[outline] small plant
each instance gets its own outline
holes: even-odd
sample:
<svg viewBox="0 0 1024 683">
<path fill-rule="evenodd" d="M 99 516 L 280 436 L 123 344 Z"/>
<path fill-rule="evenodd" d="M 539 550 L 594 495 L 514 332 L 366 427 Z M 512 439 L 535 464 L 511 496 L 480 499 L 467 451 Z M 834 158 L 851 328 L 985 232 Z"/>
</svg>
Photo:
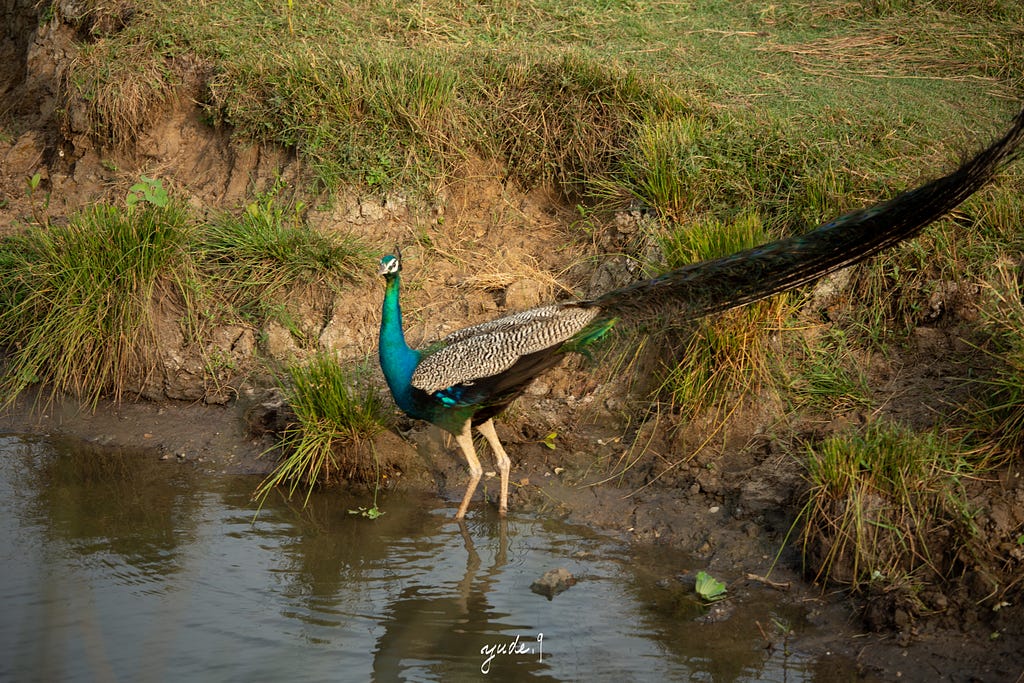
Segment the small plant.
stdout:
<svg viewBox="0 0 1024 683">
<path fill-rule="evenodd" d="M 131 186 L 125 198 L 125 202 L 129 209 L 133 209 L 141 202 L 147 203 L 160 208 L 165 208 L 170 200 L 169 196 L 163 185 L 161 180 L 148 177 L 143 174 L 140 181 Z"/>
<path fill-rule="evenodd" d="M 332 355 L 321 353 L 312 358 L 307 364 L 293 363 L 286 368 L 284 387 L 287 402 L 295 416 L 295 422 L 287 427 L 282 436 L 281 448 L 285 454 L 274 470 L 261 483 L 254 494 L 261 506 L 271 491 L 278 486 L 286 486 L 290 498 L 301 484 L 307 484 L 306 503 L 314 486 L 336 476 L 371 479 L 366 473 L 371 469 L 357 458 L 358 447 L 384 429 L 391 416 L 377 388 L 364 381 L 359 372 L 344 368 Z M 380 482 L 379 463 L 374 456 L 373 470 L 375 479 Z"/>
<path fill-rule="evenodd" d="M 46 225 L 45 211 L 49 204 L 50 197 L 47 193 L 41 207 L 37 200 L 38 191 L 42 178 L 41 174 L 37 172 L 26 179 L 26 194 L 30 200 L 33 217 L 37 225 Z"/>
<path fill-rule="evenodd" d="M 386 513 L 379 509 L 375 503 L 371 508 L 360 507 L 348 510 L 349 514 L 358 515 L 362 516 L 367 519 L 374 520 Z"/>
<path fill-rule="evenodd" d="M 293 14 L 294 7 L 293 6 L 293 0 L 287 0 L 286 5 L 286 12 L 289 31 L 289 34 L 294 35 Z"/>
<path fill-rule="evenodd" d="M 695 587 L 695 591 L 704 601 L 709 603 L 719 601 L 726 598 L 727 589 L 725 583 L 717 580 L 704 571 L 699 571 L 696 576 Z"/>
</svg>

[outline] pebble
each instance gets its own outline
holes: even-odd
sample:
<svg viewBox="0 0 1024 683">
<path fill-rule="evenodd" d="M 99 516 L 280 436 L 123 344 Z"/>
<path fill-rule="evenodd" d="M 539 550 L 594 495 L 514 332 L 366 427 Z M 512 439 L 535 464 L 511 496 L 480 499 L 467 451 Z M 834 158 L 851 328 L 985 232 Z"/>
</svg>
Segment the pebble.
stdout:
<svg viewBox="0 0 1024 683">
<path fill-rule="evenodd" d="M 560 568 L 548 571 L 539 579 L 533 582 L 531 586 L 531 591 L 545 596 L 550 600 L 556 595 L 566 590 L 577 582 L 575 578 L 566 568 Z"/>
</svg>

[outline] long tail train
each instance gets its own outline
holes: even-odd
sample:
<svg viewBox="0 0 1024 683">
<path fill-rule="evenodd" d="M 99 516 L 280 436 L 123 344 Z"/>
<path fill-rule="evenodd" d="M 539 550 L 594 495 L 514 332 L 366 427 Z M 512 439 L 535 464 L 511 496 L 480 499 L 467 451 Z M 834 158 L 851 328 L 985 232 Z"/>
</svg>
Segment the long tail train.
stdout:
<svg viewBox="0 0 1024 683">
<path fill-rule="evenodd" d="M 399 300 L 401 261 L 396 254 L 382 258 L 379 271 L 386 281 L 378 357 L 396 404 L 410 416 L 431 422 L 454 434 L 469 466 L 471 478 L 455 518 L 463 518 L 482 472 L 470 431 L 474 425 L 493 448 L 501 475 L 500 512 L 506 514 L 510 463 L 491 421 L 521 394 L 534 378 L 559 363 L 566 353 L 580 351 L 604 334 L 620 318 L 636 318 L 671 310 L 676 321 L 691 320 L 763 299 L 861 261 L 912 236 L 971 196 L 1017 155 L 1024 137 L 1024 110 L 1004 136 L 950 174 L 873 207 L 847 214 L 806 234 L 777 241 L 722 258 L 697 263 L 607 293 L 590 300 L 554 302 L 457 331 L 424 350 L 410 349 L 404 338 Z"/>
<path fill-rule="evenodd" d="M 695 319 L 742 305 L 794 288 L 839 269 L 855 264 L 917 234 L 927 226 L 956 207 L 986 184 L 998 171 L 1017 156 L 1024 137 L 1024 114 L 1022 110 L 1004 136 L 953 172 L 883 203 L 844 215 L 805 234 L 780 240 L 718 259 L 692 264 L 650 280 L 642 281 L 607 293 L 592 300 L 606 313 L 627 317 L 649 312 L 651 308 L 677 308 L 681 319 Z"/>
</svg>

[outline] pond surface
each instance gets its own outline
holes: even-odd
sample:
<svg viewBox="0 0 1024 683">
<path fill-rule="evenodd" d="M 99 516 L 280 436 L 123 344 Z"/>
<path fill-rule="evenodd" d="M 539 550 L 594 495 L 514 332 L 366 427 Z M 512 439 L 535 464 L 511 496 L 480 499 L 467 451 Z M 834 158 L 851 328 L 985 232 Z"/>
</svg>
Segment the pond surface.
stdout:
<svg viewBox="0 0 1024 683">
<path fill-rule="evenodd" d="M 374 521 L 349 511 L 369 502 L 335 492 L 314 495 L 308 506 L 271 499 L 259 514 L 249 497 L 258 479 L 200 474 L 189 465 L 161 461 L 154 455 L 0 434 L 0 681 L 457 681 L 461 680 L 640 681 L 794 681 L 854 679 L 852 664 L 821 653 L 796 653 L 781 639 L 769 649 L 761 630 L 806 628 L 799 612 L 777 607 L 778 593 L 745 594 L 728 621 L 705 624 L 703 608 L 672 577 L 687 560 L 666 555 L 633 556 L 624 544 L 581 528 L 516 513 L 505 523 L 481 508 L 467 525 L 456 524 L 439 500 L 390 495 L 380 503 L 385 514 Z M 531 584 L 546 572 L 564 566 L 579 582 L 551 600 L 531 591 Z"/>
</svg>

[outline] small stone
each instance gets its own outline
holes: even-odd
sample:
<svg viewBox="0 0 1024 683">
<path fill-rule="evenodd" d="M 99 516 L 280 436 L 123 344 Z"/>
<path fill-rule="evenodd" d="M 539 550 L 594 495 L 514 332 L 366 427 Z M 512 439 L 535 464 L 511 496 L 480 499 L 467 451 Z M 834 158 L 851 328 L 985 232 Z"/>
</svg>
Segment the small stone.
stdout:
<svg viewBox="0 0 1024 683">
<path fill-rule="evenodd" d="M 295 355 L 300 350 L 290 331 L 283 325 L 275 320 L 271 320 L 263 327 L 264 346 L 267 354 L 276 359 L 287 359 Z"/>
<path fill-rule="evenodd" d="M 531 584 L 531 591 L 544 596 L 550 600 L 556 595 L 563 592 L 576 583 L 576 579 L 569 571 L 564 568 L 560 568 L 546 572 L 540 579 Z"/>
<path fill-rule="evenodd" d="M 550 385 L 538 380 L 536 380 L 527 387 L 526 391 L 527 395 L 539 397 L 545 396 L 549 393 L 551 389 Z"/>
<path fill-rule="evenodd" d="M 361 217 L 368 221 L 374 222 L 382 220 L 385 216 L 384 204 L 382 202 L 373 200 L 365 200 L 359 204 L 359 212 Z"/>
<path fill-rule="evenodd" d="M 708 624 L 724 622 L 732 616 L 735 610 L 735 604 L 727 601 L 716 603 L 710 606 L 706 613 L 696 619 L 700 623 Z"/>
</svg>

